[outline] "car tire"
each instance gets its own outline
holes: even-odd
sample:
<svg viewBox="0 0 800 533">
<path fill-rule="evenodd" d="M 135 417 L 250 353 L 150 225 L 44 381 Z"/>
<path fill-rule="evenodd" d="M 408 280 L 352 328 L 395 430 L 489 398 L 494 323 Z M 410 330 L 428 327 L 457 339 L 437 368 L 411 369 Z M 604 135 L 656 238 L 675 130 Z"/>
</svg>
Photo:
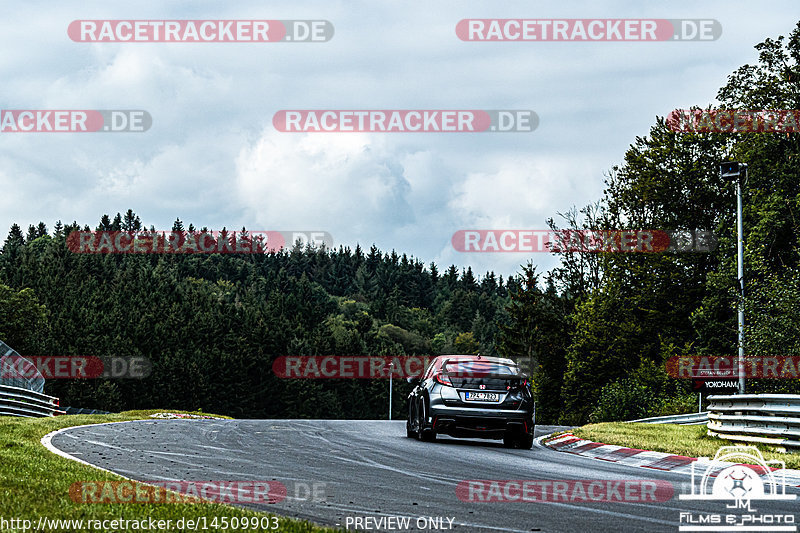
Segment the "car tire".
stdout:
<svg viewBox="0 0 800 533">
<path fill-rule="evenodd" d="M 503 438 L 503 444 L 505 448 L 513 449 L 517 447 L 517 438 L 515 435 L 506 433 Z"/>
<path fill-rule="evenodd" d="M 425 416 L 424 399 L 421 399 L 419 407 L 417 411 L 417 418 L 418 422 L 417 429 L 417 436 L 420 441 L 428 442 L 432 442 L 436 440 L 436 435 L 434 431 L 429 429 L 425 429 Z"/>
<path fill-rule="evenodd" d="M 436 434 L 434 431 L 430 430 L 425 430 L 422 432 L 422 436 L 421 440 L 425 442 L 434 442 L 436 439 Z"/>
<path fill-rule="evenodd" d="M 421 405 L 423 402 L 423 400 L 419 400 L 417 403 L 417 406 L 415 414 L 416 424 L 416 430 L 415 435 L 418 440 L 422 440 L 422 432 L 424 417 L 422 413 Z"/>
<path fill-rule="evenodd" d="M 504 447 L 512 449 L 531 449 L 532 447 L 534 438 L 532 434 L 520 433 L 507 433 L 503 439 Z"/>
<path fill-rule="evenodd" d="M 417 434 L 412 428 L 412 420 L 414 420 L 412 413 L 412 402 L 409 402 L 408 415 L 408 419 L 406 424 L 407 436 L 409 438 L 416 438 Z"/>
</svg>

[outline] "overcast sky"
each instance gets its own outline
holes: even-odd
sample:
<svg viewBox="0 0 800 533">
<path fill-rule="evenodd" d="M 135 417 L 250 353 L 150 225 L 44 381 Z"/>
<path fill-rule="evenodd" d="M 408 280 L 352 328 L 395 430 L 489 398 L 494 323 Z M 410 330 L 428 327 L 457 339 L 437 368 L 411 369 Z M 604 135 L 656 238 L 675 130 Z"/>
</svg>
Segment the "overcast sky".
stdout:
<svg viewBox="0 0 800 533">
<path fill-rule="evenodd" d="M 622 160 L 626 147 L 671 109 L 714 103 L 717 90 L 738 66 L 756 61 L 755 43 L 789 33 L 800 16 L 797 0 L 758 3 L 725 1 L 615 2 L 448 1 L 423 2 L 355 1 L 118 2 L 80 1 L 7 3 L 2 8 L 0 109 L 144 109 L 153 117 L 152 127 L 144 133 L 0 133 L 0 238 L 5 239 L 9 225 L 75 220 L 94 227 L 102 214 L 134 209 L 148 226 L 168 230 L 176 218 L 213 229 L 246 227 L 251 230 L 323 230 L 331 233 L 336 244 L 398 250 L 445 268 L 450 264 L 508 276 L 529 259 L 547 270 L 558 260 L 546 254 L 463 253 L 452 250 L 449 238 L 459 229 L 546 229 L 545 220 L 574 206 L 580 207 L 601 198 L 604 174 Z M 70 40 L 66 28 L 75 19 L 324 19 L 333 22 L 336 35 L 326 43 L 83 43 Z M 286 109 L 532 109 L 541 119 L 537 130 L 527 133 L 280 133 L 271 124 L 274 113 Z M 722 25 L 722 37 L 712 42 L 466 42 L 456 37 L 455 25 L 463 18 L 618 18 L 717 19 Z"/>
</svg>

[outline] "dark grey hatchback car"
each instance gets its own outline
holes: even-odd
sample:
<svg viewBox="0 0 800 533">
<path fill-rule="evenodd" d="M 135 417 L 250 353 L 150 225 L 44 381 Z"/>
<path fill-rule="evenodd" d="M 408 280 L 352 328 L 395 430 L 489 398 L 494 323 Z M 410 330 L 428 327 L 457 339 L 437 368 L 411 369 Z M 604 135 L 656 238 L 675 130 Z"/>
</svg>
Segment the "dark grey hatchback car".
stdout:
<svg viewBox="0 0 800 533">
<path fill-rule="evenodd" d="M 535 408 L 527 376 L 521 373 L 516 363 L 509 359 L 474 355 L 443 355 L 433 359 L 421 378 L 409 378 L 409 382 L 416 385 L 409 395 L 408 404 L 407 437 L 430 441 L 434 441 L 438 433 L 460 438 L 502 439 L 506 447 L 531 449 L 534 433 Z"/>
</svg>

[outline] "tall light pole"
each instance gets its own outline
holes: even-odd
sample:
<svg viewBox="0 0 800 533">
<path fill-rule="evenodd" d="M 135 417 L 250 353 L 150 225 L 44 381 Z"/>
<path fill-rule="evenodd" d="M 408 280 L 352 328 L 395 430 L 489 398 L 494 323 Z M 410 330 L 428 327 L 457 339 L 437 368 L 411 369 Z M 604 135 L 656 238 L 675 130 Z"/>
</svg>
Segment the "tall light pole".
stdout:
<svg viewBox="0 0 800 533">
<path fill-rule="evenodd" d="M 743 243 L 742 198 L 742 175 L 747 176 L 747 164 L 735 162 L 725 162 L 720 165 L 720 169 L 721 177 L 736 177 L 737 204 L 737 279 L 739 291 L 738 312 L 738 355 L 737 359 L 738 375 L 738 390 L 739 394 L 745 394 L 744 357 L 743 335 L 744 331 L 744 286 Z"/>
<path fill-rule="evenodd" d="M 392 388 L 393 366 L 393 362 L 389 364 L 389 397 L 388 418 L 391 422 L 392 419 Z"/>
</svg>

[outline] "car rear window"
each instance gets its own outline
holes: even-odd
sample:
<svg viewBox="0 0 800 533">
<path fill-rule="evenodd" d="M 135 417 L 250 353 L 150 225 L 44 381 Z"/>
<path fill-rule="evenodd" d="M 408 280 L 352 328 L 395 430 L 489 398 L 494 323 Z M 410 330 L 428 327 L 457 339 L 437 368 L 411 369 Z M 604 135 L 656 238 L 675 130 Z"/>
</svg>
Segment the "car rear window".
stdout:
<svg viewBox="0 0 800 533">
<path fill-rule="evenodd" d="M 517 375 L 519 371 L 518 367 L 499 363 L 479 361 L 462 361 L 458 362 L 450 362 L 445 365 L 444 369 L 449 374 L 464 376 L 490 374 Z"/>
</svg>

